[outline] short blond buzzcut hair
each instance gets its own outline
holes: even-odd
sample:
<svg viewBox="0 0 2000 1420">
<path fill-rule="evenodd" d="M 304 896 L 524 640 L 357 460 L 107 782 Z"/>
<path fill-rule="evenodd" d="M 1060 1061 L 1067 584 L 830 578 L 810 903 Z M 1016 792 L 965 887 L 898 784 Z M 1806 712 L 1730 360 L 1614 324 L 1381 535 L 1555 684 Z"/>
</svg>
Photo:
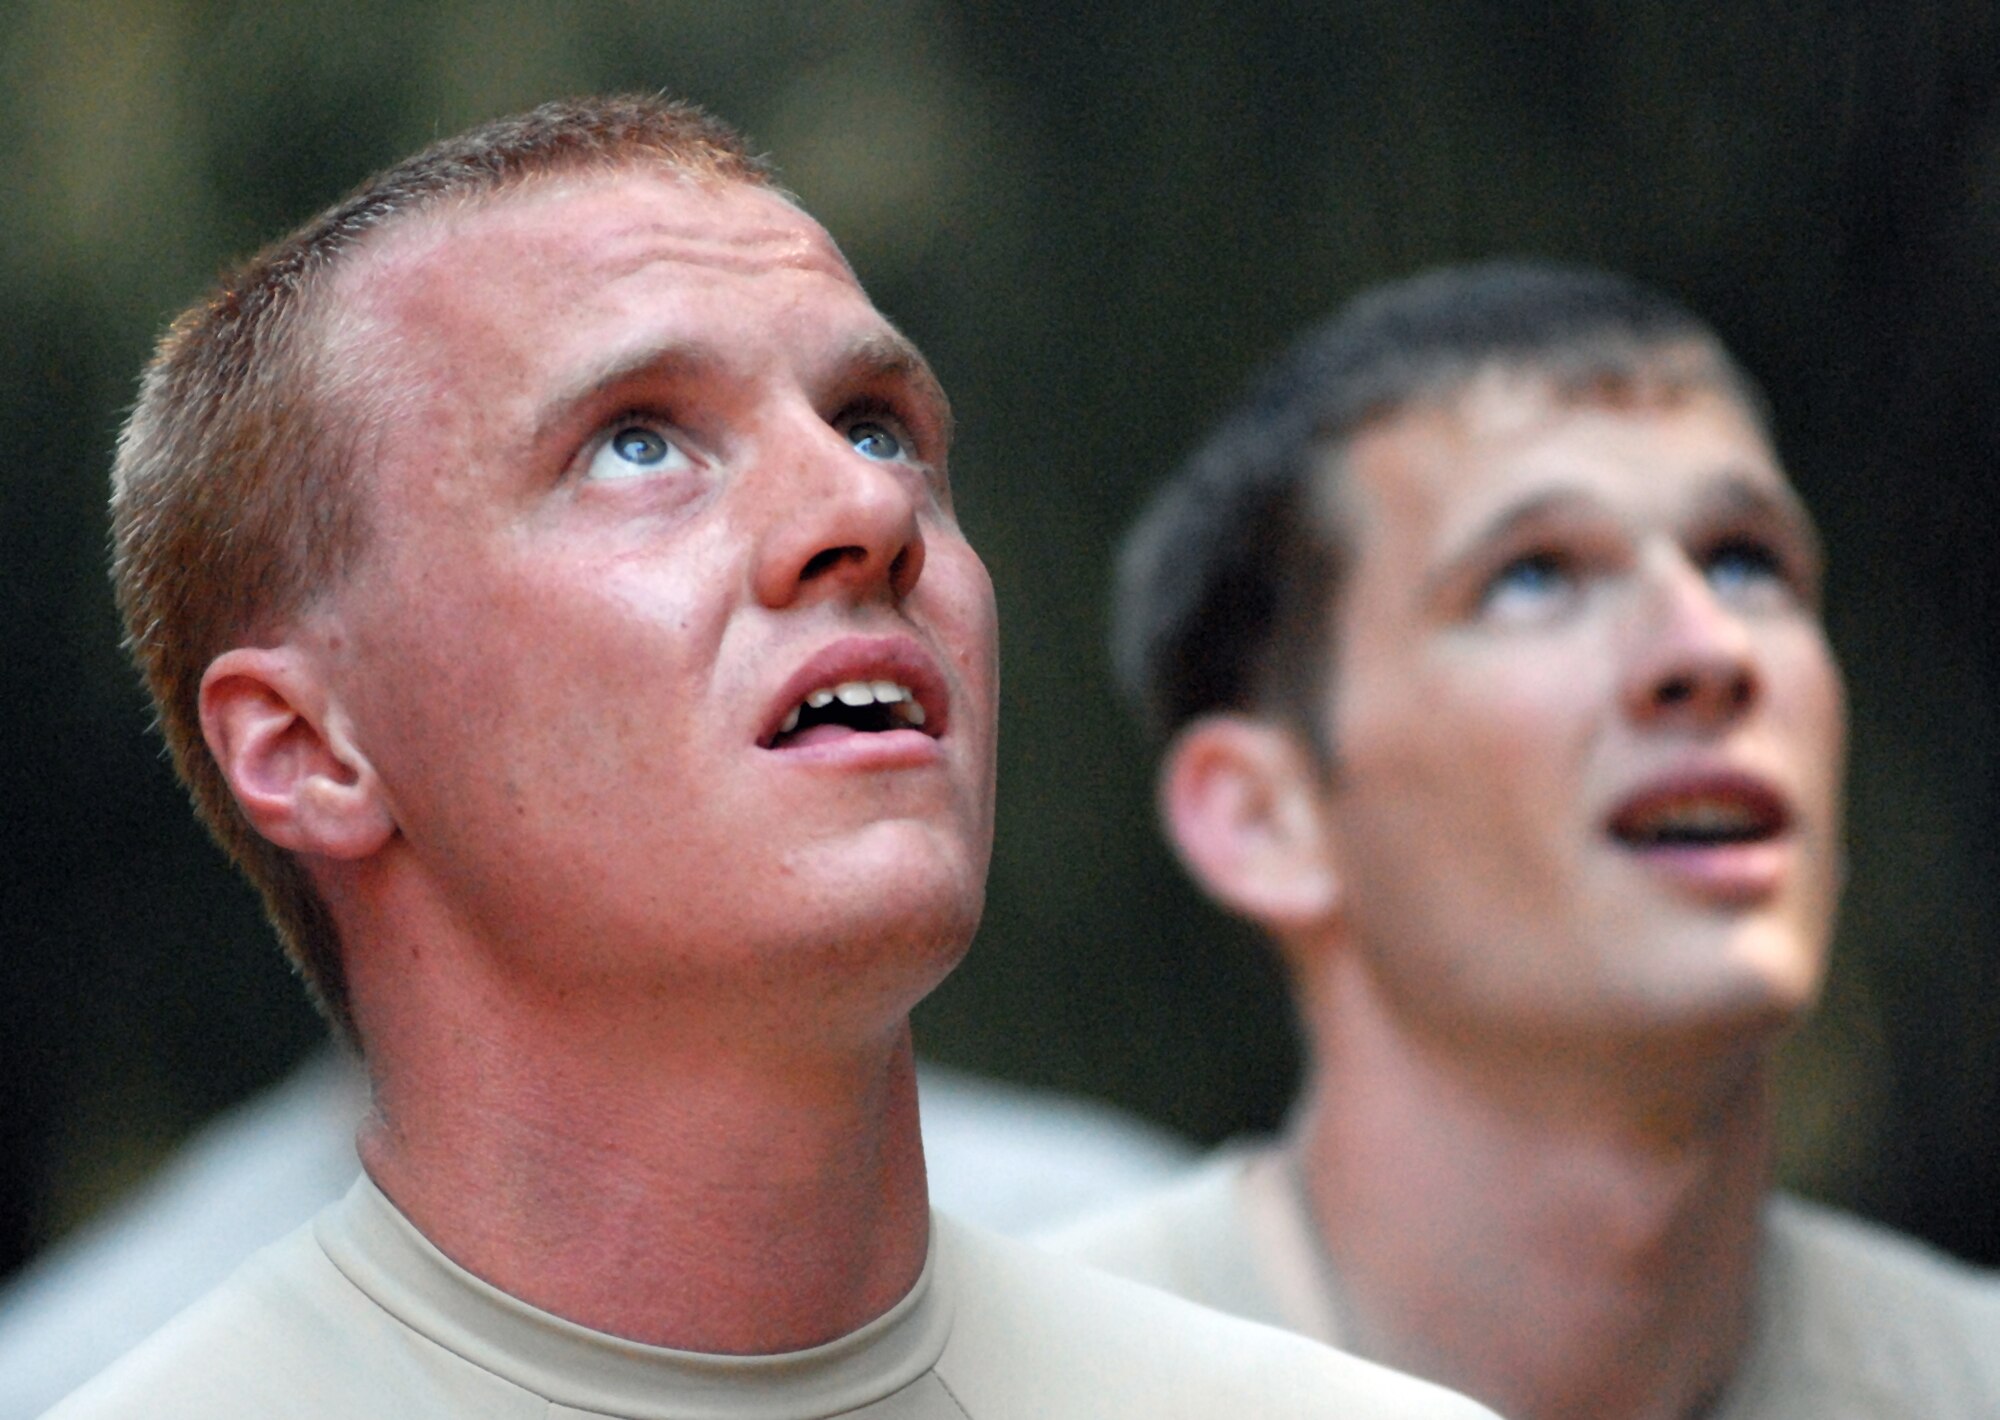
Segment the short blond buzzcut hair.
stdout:
<svg viewBox="0 0 2000 1420">
<path fill-rule="evenodd" d="M 365 181 L 344 199 L 244 263 L 172 323 L 157 347 L 118 443 L 111 491 L 112 576 L 129 650 L 154 700 L 157 722 L 201 821 L 262 894 L 271 923 L 321 1011 L 344 1038 L 357 1042 L 335 924 L 300 862 L 251 828 L 204 739 L 199 719 L 199 689 L 208 665 L 232 647 L 278 636 L 352 565 L 364 541 L 366 519 L 356 487 L 367 401 L 327 352 L 332 277 L 352 254 L 389 226 L 450 204 L 492 197 L 544 176 L 607 173 L 649 164 L 704 181 L 778 189 L 767 167 L 736 131 L 695 106 L 655 96 L 625 95 L 553 102 L 442 140 Z"/>
</svg>

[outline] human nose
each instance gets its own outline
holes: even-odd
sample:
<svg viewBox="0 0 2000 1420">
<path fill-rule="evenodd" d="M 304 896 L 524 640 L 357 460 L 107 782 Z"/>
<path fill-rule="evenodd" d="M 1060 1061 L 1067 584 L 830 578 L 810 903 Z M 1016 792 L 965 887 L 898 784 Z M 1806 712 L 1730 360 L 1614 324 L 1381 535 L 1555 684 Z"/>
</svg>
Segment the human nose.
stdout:
<svg viewBox="0 0 2000 1420">
<path fill-rule="evenodd" d="M 1678 551 L 1662 559 L 1645 577 L 1633 649 L 1628 661 L 1624 698 L 1628 714 L 1639 723 L 1705 728 L 1725 724 L 1746 712 L 1763 690 L 1751 630 L 1742 616 L 1721 599 L 1700 568 Z"/>
<path fill-rule="evenodd" d="M 778 485 L 769 492 L 778 507 L 762 540 L 755 574 L 757 595 L 764 605 L 778 609 L 821 594 L 864 595 L 880 587 L 895 601 L 909 595 L 921 577 L 925 555 L 915 471 L 899 462 L 873 460 L 857 451 L 841 432 L 821 424 L 790 443 L 779 466 Z"/>
</svg>

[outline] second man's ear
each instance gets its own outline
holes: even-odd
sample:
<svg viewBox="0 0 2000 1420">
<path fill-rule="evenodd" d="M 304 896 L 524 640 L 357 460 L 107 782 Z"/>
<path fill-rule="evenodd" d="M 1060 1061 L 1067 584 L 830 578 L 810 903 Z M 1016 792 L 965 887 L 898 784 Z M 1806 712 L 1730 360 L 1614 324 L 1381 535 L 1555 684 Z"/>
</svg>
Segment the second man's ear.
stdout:
<svg viewBox="0 0 2000 1420">
<path fill-rule="evenodd" d="M 1225 713 L 1189 723 L 1175 738 L 1161 766 L 1159 806 L 1168 836 L 1193 877 L 1220 905 L 1275 935 L 1288 936 L 1324 923 L 1339 907 L 1340 879 L 1331 855 L 1321 767 L 1295 730 L 1268 720 Z"/>
<path fill-rule="evenodd" d="M 348 860 L 366 857 L 381 847 L 396 830 L 393 816 L 373 767 L 355 744 L 309 657 L 295 646 L 236 648 L 217 658 L 206 671 L 200 690 L 200 718 L 204 737 L 252 828 L 278 846 L 298 854 Z"/>
</svg>

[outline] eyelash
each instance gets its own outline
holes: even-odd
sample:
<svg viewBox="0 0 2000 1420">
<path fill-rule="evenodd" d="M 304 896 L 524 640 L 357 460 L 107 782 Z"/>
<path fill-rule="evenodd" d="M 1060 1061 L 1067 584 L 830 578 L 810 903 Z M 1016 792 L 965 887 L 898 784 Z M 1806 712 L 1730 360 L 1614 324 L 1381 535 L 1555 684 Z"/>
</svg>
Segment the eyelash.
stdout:
<svg viewBox="0 0 2000 1420">
<path fill-rule="evenodd" d="M 1482 609 L 1487 609 L 1506 591 L 1517 574 L 1530 571 L 1552 578 L 1573 581 L 1578 574 L 1579 560 L 1570 553 L 1552 548 L 1541 548 L 1518 553 L 1506 559 L 1482 580 L 1478 587 L 1477 604 Z"/>
<path fill-rule="evenodd" d="M 1787 581 L 1792 580 L 1792 571 L 1784 554 L 1766 539 L 1752 534 L 1731 534 L 1715 538 L 1702 552 L 1699 559 L 1703 568 L 1711 568 L 1725 558 L 1735 555 L 1757 563 L 1766 571 Z"/>
<path fill-rule="evenodd" d="M 700 456 L 678 424 L 671 418 L 654 409 L 633 406 L 597 423 L 593 433 L 578 453 L 574 464 L 575 476 L 582 477 L 589 473 L 599 456 L 611 449 L 621 434 L 634 428 L 642 428 L 652 433 L 685 460 L 697 462 Z"/>
<path fill-rule="evenodd" d="M 1712 578 L 1720 565 L 1729 559 L 1739 559 L 1754 566 L 1754 581 L 1777 584 L 1800 603 L 1810 606 L 1817 605 L 1818 591 L 1816 575 L 1809 561 L 1783 542 L 1757 533 L 1734 533 L 1715 538 L 1702 550 L 1699 560 L 1705 574 Z"/>
<path fill-rule="evenodd" d="M 892 400 L 871 397 L 848 404 L 830 423 L 844 432 L 860 422 L 876 422 L 886 425 L 903 445 L 906 452 L 913 461 L 926 462 L 920 450 L 923 442 L 915 425 Z"/>
<path fill-rule="evenodd" d="M 941 476 L 928 456 L 926 435 L 893 399 L 870 396 L 851 402 L 829 421 L 831 427 L 845 435 L 858 424 L 881 423 L 901 445 L 901 458 L 910 464 L 933 470 L 933 476 Z M 653 431 L 677 449 L 683 457 L 700 462 L 700 450 L 691 447 L 676 420 L 654 407 L 632 406 L 599 423 L 595 434 L 578 456 L 578 470 L 587 470 L 600 453 L 609 447 L 621 432 L 638 425 Z"/>
<path fill-rule="evenodd" d="M 1694 550 L 1692 555 L 1704 577 L 1713 580 L 1720 566 L 1735 559 L 1748 567 L 1743 580 L 1776 582 L 1805 602 L 1814 596 L 1811 574 L 1777 542 L 1758 533 L 1742 532 L 1716 536 Z M 1546 580 L 1533 589 L 1552 595 L 1569 590 L 1588 573 L 1588 560 L 1574 551 L 1552 546 L 1523 550 L 1505 559 L 1478 584 L 1476 604 L 1481 611 L 1490 610 L 1503 594 L 1515 588 L 1514 579 L 1526 571 Z M 1566 584 L 1559 588 L 1547 584 L 1553 580 Z"/>
</svg>

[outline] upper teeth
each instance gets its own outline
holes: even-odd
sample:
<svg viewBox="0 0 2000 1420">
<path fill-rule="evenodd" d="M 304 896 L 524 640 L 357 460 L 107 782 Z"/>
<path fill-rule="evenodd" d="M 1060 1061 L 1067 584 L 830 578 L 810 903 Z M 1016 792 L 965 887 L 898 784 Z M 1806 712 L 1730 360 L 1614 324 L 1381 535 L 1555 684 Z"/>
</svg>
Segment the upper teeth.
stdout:
<svg viewBox="0 0 2000 1420">
<path fill-rule="evenodd" d="M 1756 815 L 1742 805 L 1706 801 L 1679 804 L 1662 810 L 1654 815 L 1646 826 L 1656 831 L 1670 829 L 1686 831 L 1715 831 L 1752 827 L 1757 823 Z"/>
<path fill-rule="evenodd" d="M 1701 803 L 1687 806 L 1665 816 L 1668 822 L 1680 827 L 1696 829 L 1719 829 L 1753 825 L 1757 816 L 1741 805 L 1714 803 Z"/>
<path fill-rule="evenodd" d="M 822 709 L 837 700 L 848 708 L 876 704 L 892 706 L 903 719 L 912 726 L 922 726 L 927 718 L 925 712 L 908 687 L 889 681 L 852 681 L 814 690 L 790 710 L 780 728 L 780 734 L 796 730 L 803 708 Z"/>
<path fill-rule="evenodd" d="M 1628 841 L 1654 842 L 1685 841 L 1719 841 L 1759 836 L 1776 831 L 1778 825 L 1755 805 L 1720 798 L 1689 798 L 1656 804 L 1626 816 L 1615 830 Z"/>
</svg>

